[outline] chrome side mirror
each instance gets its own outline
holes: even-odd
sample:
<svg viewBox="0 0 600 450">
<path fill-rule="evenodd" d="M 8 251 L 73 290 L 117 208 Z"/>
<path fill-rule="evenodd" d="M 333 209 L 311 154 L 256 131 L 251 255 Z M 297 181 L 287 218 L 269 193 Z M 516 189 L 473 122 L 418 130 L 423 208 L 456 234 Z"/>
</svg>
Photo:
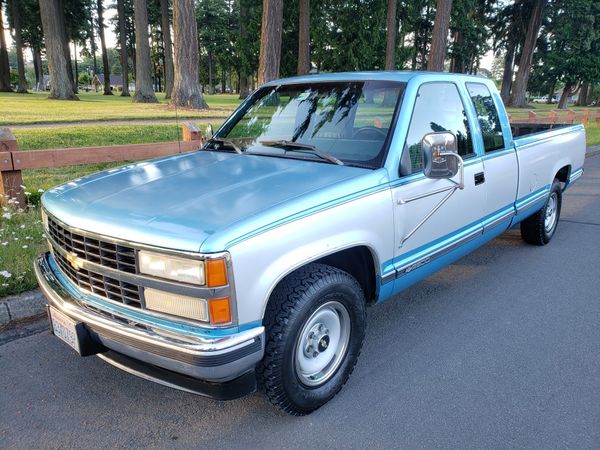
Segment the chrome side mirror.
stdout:
<svg viewBox="0 0 600 450">
<path fill-rule="evenodd" d="M 206 128 L 206 139 L 209 140 L 213 138 L 214 133 L 213 129 L 212 124 L 208 124 Z"/>
<path fill-rule="evenodd" d="M 447 179 L 456 176 L 462 169 L 462 158 L 457 154 L 456 138 L 453 133 L 447 132 L 433 132 L 425 135 L 421 142 L 423 161 L 424 174 L 427 178 L 438 179 Z"/>
</svg>

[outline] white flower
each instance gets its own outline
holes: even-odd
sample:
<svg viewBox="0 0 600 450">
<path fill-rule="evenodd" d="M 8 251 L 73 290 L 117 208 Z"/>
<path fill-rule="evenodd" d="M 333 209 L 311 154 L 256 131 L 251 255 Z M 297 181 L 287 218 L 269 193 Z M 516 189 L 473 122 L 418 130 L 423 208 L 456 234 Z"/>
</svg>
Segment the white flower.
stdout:
<svg viewBox="0 0 600 450">
<path fill-rule="evenodd" d="M 26 191 L 23 193 L 27 196 L 30 196 L 31 194 L 31 193 Z"/>
<path fill-rule="evenodd" d="M 23 189 L 26 189 L 26 186 L 22 185 L 19 186 Z"/>
<path fill-rule="evenodd" d="M 5 278 L 9 278 L 13 275 L 10 272 L 6 271 L 0 271 L 0 275 L 4 277 Z"/>
<path fill-rule="evenodd" d="M 7 212 L 3 214 L 2 213 L 2 217 L 9 220 L 12 218 L 12 214 Z"/>
<path fill-rule="evenodd" d="M 42 238 L 46 238 L 48 237 L 44 234 L 46 233 L 42 233 L 41 237 L 42 235 Z"/>
<path fill-rule="evenodd" d="M 19 228 L 24 229 L 25 227 L 25 225 L 23 224 L 19 226 L 21 227 Z"/>
<path fill-rule="evenodd" d="M 0 244 L 3 246 L 7 246 L 8 244 L 9 243 L 5 241 Z"/>
<path fill-rule="evenodd" d="M 36 192 L 43 193 L 44 191 L 44 189 L 40 189 L 42 188 L 38 189 L 38 191 Z"/>
<path fill-rule="evenodd" d="M 28 245 L 23 245 L 22 247 L 23 249 L 27 249 L 28 247 Z"/>
<path fill-rule="evenodd" d="M 10 286 L 6 283 L 2 283 L 2 287 L 7 287 Z"/>
<path fill-rule="evenodd" d="M 25 239 L 28 240 L 32 240 L 33 238 L 29 236 L 26 236 Z"/>
</svg>

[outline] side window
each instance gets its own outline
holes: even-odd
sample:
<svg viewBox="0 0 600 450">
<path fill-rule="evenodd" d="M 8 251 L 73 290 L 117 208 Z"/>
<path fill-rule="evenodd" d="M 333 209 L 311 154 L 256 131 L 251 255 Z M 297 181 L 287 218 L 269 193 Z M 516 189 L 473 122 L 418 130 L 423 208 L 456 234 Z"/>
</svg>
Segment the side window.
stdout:
<svg viewBox="0 0 600 450">
<path fill-rule="evenodd" d="M 475 108 L 482 134 L 485 153 L 504 148 L 504 140 L 498 112 L 489 89 L 485 85 L 478 83 L 467 83 L 466 86 Z"/>
<path fill-rule="evenodd" d="M 422 160 L 421 141 L 425 134 L 433 132 L 447 131 L 451 132 L 456 136 L 458 153 L 464 158 L 475 156 L 468 124 L 467 116 L 457 88 L 453 83 L 426 83 L 419 88 L 409 128 L 404 151 L 409 151 L 413 173 L 422 170 Z"/>
</svg>

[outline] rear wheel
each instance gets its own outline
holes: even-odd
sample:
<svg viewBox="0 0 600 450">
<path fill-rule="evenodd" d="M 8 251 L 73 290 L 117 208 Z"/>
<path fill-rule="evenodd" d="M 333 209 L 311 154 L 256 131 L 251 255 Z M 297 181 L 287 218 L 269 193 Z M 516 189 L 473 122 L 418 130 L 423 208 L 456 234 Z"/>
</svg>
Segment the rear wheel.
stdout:
<svg viewBox="0 0 600 450">
<path fill-rule="evenodd" d="M 344 271 L 323 264 L 311 264 L 286 277 L 275 290 L 265 313 L 265 324 L 267 331 L 267 340 L 265 346 L 265 356 L 257 370 L 258 379 L 272 403 L 289 414 L 304 415 L 314 411 L 335 396 L 346 382 L 354 368 L 362 346 L 366 322 L 366 304 L 363 292 L 356 279 Z"/>
<path fill-rule="evenodd" d="M 521 222 L 521 237 L 528 243 L 534 245 L 545 245 L 551 240 L 555 232 L 560 216 L 562 197 L 562 191 L 560 182 L 555 179 L 552 185 L 549 196 L 543 208 L 530 217 Z"/>
</svg>

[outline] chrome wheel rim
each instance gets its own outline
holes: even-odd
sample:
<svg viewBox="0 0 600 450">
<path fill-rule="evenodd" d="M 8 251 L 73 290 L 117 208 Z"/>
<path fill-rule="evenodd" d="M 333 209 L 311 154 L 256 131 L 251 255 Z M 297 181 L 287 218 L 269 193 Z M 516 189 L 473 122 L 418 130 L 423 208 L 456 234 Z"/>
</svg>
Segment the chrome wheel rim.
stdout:
<svg viewBox="0 0 600 450">
<path fill-rule="evenodd" d="M 545 211 L 544 226 L 547 233 L 551 232 L 554 227 L 556 223 L 557 217 L 557 212 L 558 200 L 557 195 L 554 191 L 549 198 L 546 207 Z"/>
<path fill-rule="evenodd" d="M 344 359 L 350 338 L 350 317 L 346 307 L 336 301 L 331 301 L 320 306 L 305 323 L 299 335 L 296 346 L 295 365 L 296 375 L 303 384 L 312 387 L 321 385 L 330 379 L 339 367 Z"/>
</svg>

